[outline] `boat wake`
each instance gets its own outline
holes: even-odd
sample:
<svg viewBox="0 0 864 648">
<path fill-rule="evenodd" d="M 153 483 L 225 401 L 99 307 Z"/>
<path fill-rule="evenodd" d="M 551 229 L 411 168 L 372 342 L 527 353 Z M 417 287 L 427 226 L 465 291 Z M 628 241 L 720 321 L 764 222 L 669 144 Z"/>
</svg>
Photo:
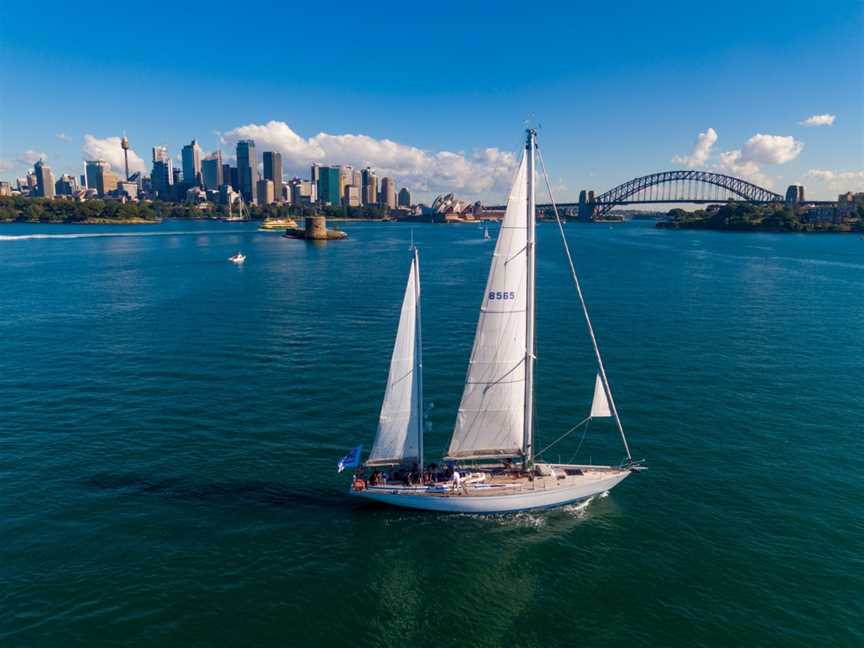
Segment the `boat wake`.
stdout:
<svg viewBox="0 0 864 648">
<path fill-rule="evenodd" d="M 45 234 L 0 235 L 0 241 L 9 241 L 55 239 L 107 238 L 118 237 L 142 237 L 175 236 L 209 235 L 214 234 L 231 234 L 248 233 L 250 230 L 198 230 L 196 231 L 177 231 L 155 232 L 105 232 L 83 233 Z"/>
</svg>

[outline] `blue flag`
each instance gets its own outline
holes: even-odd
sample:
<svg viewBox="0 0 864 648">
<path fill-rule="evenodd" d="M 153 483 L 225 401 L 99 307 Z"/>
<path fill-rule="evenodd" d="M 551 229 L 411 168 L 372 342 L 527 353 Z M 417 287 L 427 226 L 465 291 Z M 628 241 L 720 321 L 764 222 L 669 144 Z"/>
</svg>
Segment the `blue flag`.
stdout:
<svg viewBox="0 0 864 648">
<path fill-rule="evenodd" d="M 341 459 L 338 461 L 338 472 L 341 473 L 346 468 L 350 468 L 357 467 L 360 463 L 360 459 L 362 448 L 362 444 L 359 445 Z"/>
</svg>

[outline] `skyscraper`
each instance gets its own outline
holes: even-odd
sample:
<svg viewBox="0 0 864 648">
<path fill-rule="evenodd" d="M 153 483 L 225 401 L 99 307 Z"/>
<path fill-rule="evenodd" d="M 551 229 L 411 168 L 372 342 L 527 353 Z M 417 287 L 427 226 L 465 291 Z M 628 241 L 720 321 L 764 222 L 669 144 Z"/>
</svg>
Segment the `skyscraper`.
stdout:
<svg viewBox="0 0 864 648">
<path fill-rule="evenodd" d="M 236 146 L 236 153 L 239 185 L 238 189 L 244 200 L 248 203 L 256 203 L 256 198 L 258 175 L 257 158 L 255 148 L 255 142 L 252 140 L 239 140 Z"/>
<path fill-rule="evenodd" d="M 361 200 L 364 205 L 373 205 L 377 203 L 378 183 L 376 173 L 370 168 L 368 167 L 361 172 L 362 182 Z"/>
<path fill-rule="evenodd" d="M 316 163 L 311 166 L 311 183 L 317 187 L 320 177 L 320 166 Z"/>
<path fill-rule="evenodd" d="M 45 165 L 42 160 L 38 160 L 34 166 L 34 170 L 37 182 L 36 193 L 37 197 L 52 198 L 55 196 L 55 184 L 54 177 L 49 167 Z"/>
<path fill-rule="evenodd" d="M 96 190 L 98 185 L 98 177 L 100 173 L 100 169 L 108 164 L 108 163 L 102 160 L 93 160 L 85 162 L 85 170 L 86 184 L 87 188 Z"/>
<path fill-rule="evenodd" d="M 202 180 L 205 188 L 213 190 L 217 189 L 224 183 L 223 174 L 223 168 L 221 155 L 221 151 L 217 150 L 202 161 Z"/>
<path fill-rule="evenodd" d="M 340 172 L 339 167 L 317 167 L 318 173 L 317 193 L 319 202 L 326 205 L 338 206 L 341 202 L 341 196 L 339 195 L 340 179 Z"/>
<path fill-rule="evenodd" d="M 272 181 L 275 200 L 281 203 L 283 194 L 282 167 L 282 158 L 279 152 L 265 151 L 263 154 L 263 179 Z"/>
<path fill-rule="evenodd" d="M 396 206 L 396 195 L 395 184 L 392 179 L 386 177 L 381 179 L 381 188 L 379 202 L 382 206 L 386 206 L 394 210 Z"/>
<path fill-rule="evenodd" d="M 403 187 L 399 192 L 398 197 L 398 207 L 410 207 L 412 203 L 412 198 L 411 193 L 408 189 Z"/>
<path fill-rule="evenodd" d="M 360 187 L 356 185 L 350 184 L 344 186 L 343 203 L 346 207 L 357 207 L 361 205 L 360 195 L 361 191 Z"/>
<path fill-rule="evenodd" d="M 257 182 L 257 196 L 259 204 L 264 205 L 272 204 L 276 199 L 274 193 L 274 181 L 264 178 Z"/>
<path fill-rule="evenodd" d="M 173 166 L 166 146 L 156 146 L 152 150 L 153 165 L 151 175 L 151 185 L 153 190 L 161 200 L 169 200 L 173 199 L 173 189 L 174 179 Z"/>
<path fill-rule="evenodd" d="M 55 182 L 55 193 L 58 195 L 73 195 L 78 189 L 78 180 L 73 176 L 64 174 Z"/>
<path fill-rule="evenodd" d="M 201 185 L 201 151 L 200 147 L 194 138 L 190 143 L 182 148 L 182 160 L 183 182 L 188 185 Z"/>
</svg>

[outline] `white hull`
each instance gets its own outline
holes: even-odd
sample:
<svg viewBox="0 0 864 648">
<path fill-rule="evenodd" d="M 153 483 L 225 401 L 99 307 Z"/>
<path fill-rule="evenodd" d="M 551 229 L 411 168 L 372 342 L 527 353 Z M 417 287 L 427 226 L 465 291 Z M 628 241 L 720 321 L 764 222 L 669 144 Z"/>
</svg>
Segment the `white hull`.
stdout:
<svg viewBox="0 0 864 648">
<path fill-rule="evenodd" d="M 585 475 L 569 479 L 567 484 L 544 487 L 544 483 L 537 479 L 535 488 L 524 488 L 507 494 L 497 495 L 478 494 L 477 490 L 469 490 L 467 494 L 455 491 L 436 492 L 422 487 L 402 487 L 374 486 L 360 491 L 350 490 L 351 495 L 390 505 L 406 508 L 440 512 L 485 514 L 506 513 L 534 509 L 550 508 L 581 501 L 610 490 L 630 474 L 628 469 L 587 470 Z"/>
</svg>

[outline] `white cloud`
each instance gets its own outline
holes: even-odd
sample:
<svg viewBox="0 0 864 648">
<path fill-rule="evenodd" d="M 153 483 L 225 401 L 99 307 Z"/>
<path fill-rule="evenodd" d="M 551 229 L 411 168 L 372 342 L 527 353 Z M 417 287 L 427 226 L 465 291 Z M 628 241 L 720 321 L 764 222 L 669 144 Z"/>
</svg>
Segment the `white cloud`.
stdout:
<svg viewBox="0 0 864 648">
<path fill-rule="evenodd" d="M 707 161 L 710 155 L 712 148 L 717 141 L 718 137 L 717 133 L 713 128 L 709 127 L 706 131 L 698 134 L 697 139 L 689 155 L 683 156 L 674 156 L 673 162 L 684 164 L 689 167 L 703 166 Z"/>
<path fill-rule="evenodd" d="M 714 168 L 722 172 L 749 180 L 763 187 L 770 188 L 773 184 L 769 177 L 763 173 L 759 164 L 752 160 L 745 159 L 741 150 L 732 150 L 720 153 L 719 157 L 720 161 Z"/>
<path fill-rule="evenodd" d="M 827 114 L 815 115 L 811 116 L 799 123 L 800 125 L 812 127 L 817 126 L 832 126 L 837 116 L 825 113 Z"/>
<path fill-rule="evenodd" d="M 72 138 L 64 133 L 57 133 L 55 136 L 57 139 L 65 142 L 69 142 L 73 139 Z"/>
<path fill-rule="evenodd" d="M 864 170 L 860 171 L 836 171 L 817 169 L 812 169 L 807 172 L 808 177 L 824 182 L 829 188 L 842 191 L 857 191 L 864 190 Z"/>
<path fill-rule="evenodd" d="M 101 159 L 107 161 L 115 172 L 122 173 L 124 169 L 124 157 L 121 145 L 121 138 L 117 136 L 100 139 L 89 134 L 85 134 L 82 152 L 88 160 Z M 142 158 L 137 155 L 131 147 L 128 152 L 130 173 L 141 172 L 146 172 L 147 166 Z"/>
<path fill-rule="evenodd" d="M 31 165 L 40 160 L 47 160 L 47 155 L 46 153 L 28 149 L 19 156 L 17 161 L 21 164 L 27 165 Z"/>
<path fill-rule="evenodd" d="M 782 164 L 795 159 L 803 150 L 804 144 L 791 136 L 783 136 L 763 134 L 756 134 L 746 141 L 743 148 L 741 158 L 746 161 L 751 161 L 763 164 Z"/>
<path fill-rule="evenodd" d="M 263 125 L 251 124 L 234 128 L 221 136 L 222 143 L 232 146 L 240 139 L 253 139 L 259 152 L 273 150 L 281 153 L 286 171 L 308 175 L 308 167 L 315 162 L 326 164 L 349 164 L 358 168 L 368 166 L 375 169 L 379 177 L 390 177 L 413 190 L 423 192 L 461 192 L 472 195 L 503 190 L 508 186 L 517 165 L 514 154 L 490 147 L 467 155 L 463 152 L 438 151 L 433 152 L 385 139 L 377 139 L 363 134 L 336 134 L 320 133 L 307 139 L 292 130 L 285 122 L 271 121 Z"/>
</svg>

